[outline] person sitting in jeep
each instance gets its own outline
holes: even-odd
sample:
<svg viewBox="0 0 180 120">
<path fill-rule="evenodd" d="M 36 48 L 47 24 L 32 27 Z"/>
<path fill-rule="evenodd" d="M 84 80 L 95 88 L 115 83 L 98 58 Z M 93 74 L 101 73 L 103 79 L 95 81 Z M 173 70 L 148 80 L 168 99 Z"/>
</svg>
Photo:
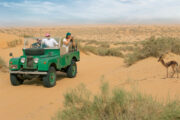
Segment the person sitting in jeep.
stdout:
<svg viewBox="0 0 180 120">
<path fill-rule="evenodd" d="M 50 38 L 50 34 L 48 32 L 45 36 L 46 38 L 42 40 L 42 47 L 44 48 L 45 47 L 52 48 L 58 46 L 58 45 L 57 41 L 53 38 Z"/>
<path fill-rule="evenodd" d="M 36 40 L 36 41 L 37 42 L 32 44 L 32 48 L 40 48 L 41 46 L 41 41 L 38 37 Z"/>
<path fill-rule="evenodd" d="M 66 48 L 66 52 L 69 52 L 69 48 L 72 43 L 73 48 L 74 46 L 75 48 L 75 43 L 73 37 L 72 37 L 70 32 L 69 32 L 66 34 L 66 38 L 63 39 L 63 43 L 62 47 L 65 47 Z"/>
</svg>

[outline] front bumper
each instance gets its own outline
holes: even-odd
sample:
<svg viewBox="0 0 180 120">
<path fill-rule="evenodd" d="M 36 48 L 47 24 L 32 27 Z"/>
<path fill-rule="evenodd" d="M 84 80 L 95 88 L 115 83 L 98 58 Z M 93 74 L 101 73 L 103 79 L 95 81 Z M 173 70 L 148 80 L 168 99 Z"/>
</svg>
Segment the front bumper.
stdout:
<svg viewBox="0 0 180 120">
<path fill-rule="evenodd" d="M 31 72 L 27 71 L 10 71 L 11 74 L 28 74 L 41 75 L 46 75 L 47 73 L 48 72 L 44 72 L 34 71 L 29 71 Z"/>
</svg>

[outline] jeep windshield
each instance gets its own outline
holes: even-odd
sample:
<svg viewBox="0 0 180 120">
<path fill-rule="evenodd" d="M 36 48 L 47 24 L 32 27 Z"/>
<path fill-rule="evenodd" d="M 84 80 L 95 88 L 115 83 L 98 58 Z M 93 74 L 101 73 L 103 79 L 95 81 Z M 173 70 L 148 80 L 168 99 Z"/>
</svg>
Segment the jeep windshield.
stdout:
<svg viewBox="0 0 180 120">
<path fill-rule="evenodd" d="M 54 47 L 48 47 L 46 44 L 42 43 L 43 39 L 44 39 L 46 38 L 42 38 L 38 37 L 40 38 L 25 38 L 24 43 L 24 49 L 33 48 L 39 48 L 43 49 L 41 48 L 48 49 L 55 49 L 60 48 L 60 41 L 61 43 L 60 38 L 53 38 L 57 41 L 58 45 L 54 45 Z"/>
</svg>

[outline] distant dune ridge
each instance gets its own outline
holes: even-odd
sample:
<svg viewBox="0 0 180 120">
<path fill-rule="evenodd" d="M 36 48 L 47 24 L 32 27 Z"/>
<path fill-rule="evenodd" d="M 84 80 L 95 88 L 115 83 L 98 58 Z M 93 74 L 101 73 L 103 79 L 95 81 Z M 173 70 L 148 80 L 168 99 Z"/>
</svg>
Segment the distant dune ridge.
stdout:
<svg viewBox="0 0 180 120">
<path fill-rule="evenodd" d="M 179 37 L 180 35 L 180 25 L 81 25 L 77 26 L 73 25 L 75 26 L 69 26 L 49 27 L 29 27 L 23 28 L 25 27 L 9 28 L 0 28 L 0 33 L 5 33 L 14 35 L 19 36 L 44 36 L 44 34 L 48 32 L 52 34 L 52 36 L 60 37 L 61 36 L 65 36 L 66 32 L 72 32 L 76 39 L 87 40 L 107 41 L 113 42 L 114 41 L 126 41 L 130 42 L 135 41 L 141 41 L 152 36 L 162 37 Z"/>
</svg>

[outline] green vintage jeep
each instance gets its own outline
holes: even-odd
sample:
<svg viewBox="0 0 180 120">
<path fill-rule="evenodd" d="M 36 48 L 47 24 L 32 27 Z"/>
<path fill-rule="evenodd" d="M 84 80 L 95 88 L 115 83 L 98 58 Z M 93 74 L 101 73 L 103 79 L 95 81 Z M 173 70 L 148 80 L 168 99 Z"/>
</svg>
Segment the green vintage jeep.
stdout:
<svg viewBox="0 0 180 120">
<path fill-rule="evenodd" d="M 12 57 L 9 62 L 10 76 L 11 85 L 16 86 L 23 84 L 24 80 L 30 80 L 34 78 L 38 78 L 39 77 L 43 81 L 43 85 L 47 87 L 51 87 L 55 86 L 56 82 L 56 71 L 66 72 L 67 73 L 67 77 L 72 78 L 76 76 L 77 72 L 77 68 L 76 64 L 80 59 L 80 54 L 77 48 L 78 47 L 70 47 L 68 53 L 64 47 L 61 47 L 61 41 L 57 39 L 56 40 L 58 41 L 59 45 L 53 48 L 47 48 L 42 45 L 39 47 L 33 47 L 33 44 L 36 42 L 34 38 L 28 38 L 30 39 L 25 39 L 24 44 L 24 48 L 22 49 L 23 53 L 23 55 L 17 58 L 14 58 L 12 53 L 10 53 L 10 57 L 11 55 Z"/>
</svg>

